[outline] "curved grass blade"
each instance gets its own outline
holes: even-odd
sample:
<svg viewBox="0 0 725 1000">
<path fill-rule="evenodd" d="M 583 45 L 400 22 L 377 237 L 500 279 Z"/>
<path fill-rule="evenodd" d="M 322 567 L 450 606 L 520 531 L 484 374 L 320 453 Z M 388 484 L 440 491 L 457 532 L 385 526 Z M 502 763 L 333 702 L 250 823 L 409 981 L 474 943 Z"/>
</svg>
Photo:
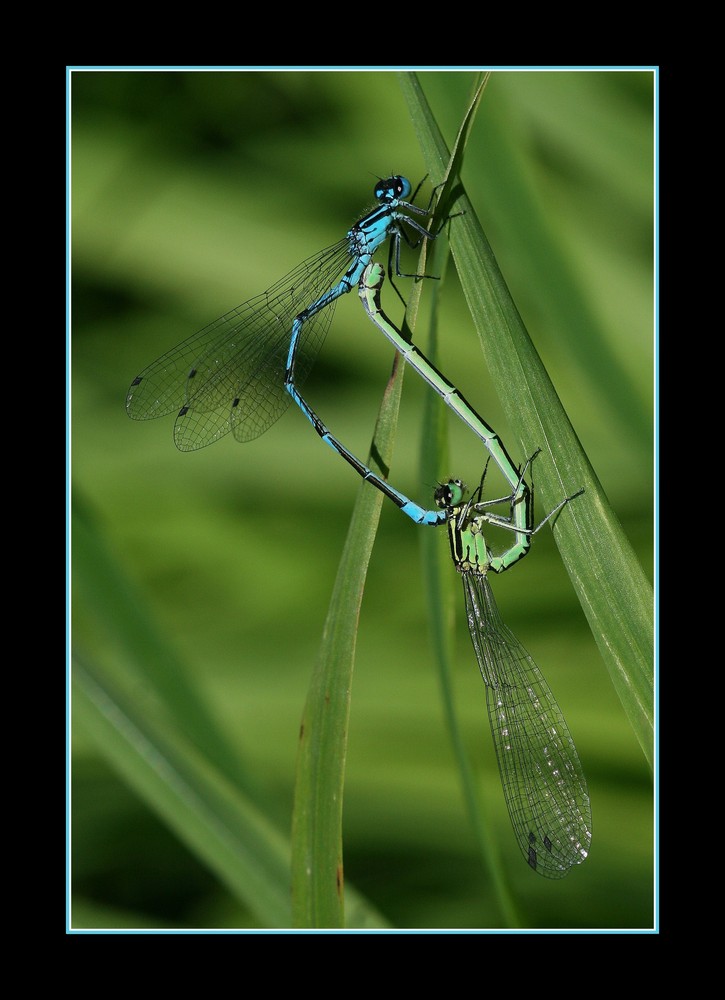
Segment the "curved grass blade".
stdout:
<svg viewBox="0 0 725 1000">
<path fill-rule="evenodd" d="M 465 743 L 458 705 L 454 692 L 454 670 L 453 639 L 460 597 L 456 581 L 450 571 L 450 555 L 441 548 L 438 532 L 421 532 L 422 575 L 425 587 L 427 612 L 433 652 L 438 671 L 443 709 L 462 786 L 464 798 L 483 865 L 490 877 L 501 915 L 501 926 L 512 928 L 522 925 L 495 842 L 490 834 L 491 824 Z M 426 393 L 424 400 L 423 427 L 421 438 L 420 482 L 443 482 L 448 470 L 448 446 L 446 430 L 449 414 L 433 393 Z M 432 270 L 441 277 L 433 288 L 429 338 L 426 353 L 435 364 L 437 356 L 437 328 L 438 306 L 443 292 L 448 254 L 447 246 L 441 238 L 431 252 Z"/>
<path fill-rule="evenodd" d="M 384 496 L 364 482 L 360 486 L 327 615 L 322 643 L 309 688 L 300 731 L 292 837 L 293 918 L 295 927 L 345 927 L 354 914 L 345 912 L 342 834 L 342 816 L 347 739 L 357 630 L 366 575 Z M 396 351 L 391 377 L 383 395 L 367 465 L 385 479 L 391 460 L 405 367 Z M 407 314 L 412 327 L 420 294 L 420 285 L 413 288 Z M 424 269 L 426 244 L 421 251 L 420 274 Z"/>
<path fill-rule="evenodd" d="M 74 653 L 72 722 L 87 732 L 103 757 L 139 797 L 248 909 L 262 927 L 290 928 L 290 842 L 281 831 L 289 820 L 255 775 L 254 761 L 243 757 L 225 737 L 224 730 L 205 703 L 205 699 L 192 674 L 146 612 L 143 599 L 124 576 L 101 531 L 76 494 L 72 526 L 74 583 L 76 588 L 74 638 L 88 650 L 82 657 Z M 357 927 L 385 927 L 385 920 L 353 886 L 347 888 L 349 911 Z M 97 646 L 105 652 L 97 657 Z"/>
<path fill-rule="evenodd" d="M 617 692 L 650 766 L 653 760 L 654 701 L 653 591 L 570 423 L 512 299 L 473 207 L 460 186 L 453 209 L 466 212 L 450 228 L 450 243 L 458 273 L 490 371 L 508 421 L 518 439 L 522 455 L 531 455 L 539 446 L 547 455 L 537 466 L 537 487 L 545 507 L 553 507 L 560 497 L 583 485 L 587 491 L 583 500 L 553 527 L 554 536 Z M 415 73 L 399 76 L 434 184 L 442 177 L 451 158 Z"/>
<path fill-rule="evenodd" d="M 100 751 L 122 778 L 183 842 L 208 866 L 264 927 L 289 927 L 291 922 L 289 895 L 289 847 L 269 819 L 198 751 L 163 714 L 141 706 L 142 699 L 129 700 L 115 689 L 104 675 L 89 659 L 76 656 L 73 671 L 73 720 L 90 734 Z"/>
</svg>

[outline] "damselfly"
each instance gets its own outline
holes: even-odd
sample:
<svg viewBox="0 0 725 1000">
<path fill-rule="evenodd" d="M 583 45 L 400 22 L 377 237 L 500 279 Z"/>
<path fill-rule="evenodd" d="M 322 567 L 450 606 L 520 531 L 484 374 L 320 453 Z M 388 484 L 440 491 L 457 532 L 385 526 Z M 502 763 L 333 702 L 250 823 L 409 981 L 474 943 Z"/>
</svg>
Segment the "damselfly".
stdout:
<svg viewBox="0 0 725 1000">
<path fill-rule="evenodd" d="M 528 550 L 531 537 L 565 505 L 582 491 L 561 501 L 538 526 L 525 529 L 515 523 L 513 514 L 507 517 L 491 514 L 488 508 L 501 500 L 481 501 L 483 480 L 470 499 L 464 503 L 465 488 L 459 480 L 451 480 L 435 489 L 435 502 L 445 515 L 453 562 L 462 580 L 468 629 L 485 687 L 489 720 L 505 801 L 520 850 L 532 869 L 549 878 L 561 878 L 588 857 L 591 841 L 591 809 L 586 779 L 575 745 L 558 704 L 536 663 L 500 618 L 488 577 L 489 571 L 500 573 L 514 565 Z M 499 556 L 493 555 L 483 534 L 486 524 L 511 529 L 517 534 L 515 544 Z M 532 521 L 533 500 L 525 517 L 517 520 Z"/>
<path fill-rule="evenodd" d="M 313 424 L 316 416 L 298 391 L 309 373 L 329 327 L 337 300 L 356 286 L 378 248 L 389 239 L 389 269 L 397 275 L 413 277 L 400 272 L 400 239 L 414 247 L 438 234 L 430 232 L 413 217 L 428 218 L 432 215 L 431 204 L 425 209 L 407 200 L 413 190 L 407 177 L 395 176 L 377 182 L 374 192 L 378 205 L 355 223 L 343 239 L 303 262 L 268 290 L 228 312 L 149 365 L 133 380 L 126 397 L 126 410 L 133 419 L 149 419 L 175 412 L 174 441 L 182 452 L 204 448 L 231 432 L 239 442 L 251 441 L 270 427 L 283 414 L 292 399 Z"/>
</svg>

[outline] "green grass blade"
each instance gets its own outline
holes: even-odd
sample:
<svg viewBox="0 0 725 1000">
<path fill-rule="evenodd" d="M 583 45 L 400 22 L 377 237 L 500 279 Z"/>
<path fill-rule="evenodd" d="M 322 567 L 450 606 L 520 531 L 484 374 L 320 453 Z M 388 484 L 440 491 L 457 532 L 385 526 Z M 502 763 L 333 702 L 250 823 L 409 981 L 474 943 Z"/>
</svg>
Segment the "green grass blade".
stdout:
<svg viewBox="0 0 725 1000">
<path fill-rule="evenodd" d="M 115 655 L 107 657 L 103 663 L 109 677 L 120 690 L 131 684 L 135 690 L 139 684 L 152 690 L 173 716 L 177 725 L 229 779 L 257 798 L 262 798 L 262 793 L 252 772 L 236 750 L 232 749 L 209 708 L 192 672 L 170 643 L 159 631 L 147 612 L 144 599 L 123 573 L 90 509 L 80 494 L 74 491 L 71 519 L 74 600 L 74 637 L 88 637 L 87 647 L 93 649 L 101 634 L 107 636 Z"/>
<path fill-rule="evenodd" d="M 452 573 L 448 548 L 441 546 L 439 532 L 421 532 L 421 558 L 432 650 L 438 670 L 443 710 L 461 780 L 463 795 L 483 864 L 491 879 L 501 915 L 501 926 L 520 927 L 520 921 L 495 844 L 490 835 L 491 825 L 466 746 L 454 686 L 454 652 L 455 610 L 462 600 L 457 574 Z M 441 481 L 448 466 L 447 428 L 448 412 L 434 393 L 428 393 L 424 398 L 421 457 L 421 482 Z M 425 353 L 435 364 L 437 352 L 437 329 L 438 305 L 444 293 L 445 266 L 449 255 L 442 239 L 435 244 L 431 257 L 432 270 L 442 278 L 433 288 L 429 338 Z"/>
<path fill-rule="evenodd" d="M 117 774 L 190 850 L 237 896 L 262 927 L 291 927 L 290 876 L 290 843 L 280 829 L 287 819 L 237 750 L 233 749 L 194 681 L 194 676 L 147 613 L 143 598 L 122 571 L 86 504 L 75 494 L 72 521 L 74 585 L 74 640 L 78 647 L 94 652 L 74 655 L 72 710 L 73 728 L 86 733 Z M 352 887 L 348 887 L 348 908 L 358 927 L 386 925 L 381 915 Z"/>
<path fill-rule="evenodd" d="M 73 722 L 91 735 L 97 747 L 122 778 L 170 828 L 248 908 L 262 927 L 290 927 L 291 919 L 289 892 L 289 845 L 256 805 L 228 780 L 179 731 L 162 711 L 156 711 L 139 698 L 129 699 L 117 691 L 97 665 L 75 658 L 73 673 Z"/>
<path fill-rule="evenodd" d="M 587 493 L 565 509 L 553 527 L 554 536 L 617 692 L 650 766 L 653 758 L 654 695 L 653 690 L 653 591 L 580 443 L 525 328 L 472 205 L 461 187 L 454 208 L 466 213 L 452 224 L 450 240 L 455 263 L 486 361 L 522 456 L 531 455 L 538 448 L 543 449 L 534 473 L 542 509 L 552 508 L 561 498 L 584 485 Z M 400 77 L 434 184 L 442 177 L 449 160 L 448 150 L 417 78 L 412 73 Z"/>
<path fill-rule="evenodd" d="M 384 496 L 363 481 L 359 490 L 328 611 L 322 643 L 308 691 L 300 732 L 292 837 L 293 912 L 295 927 L 345 927 L 342 840 L 342 814 L 347 737 L 358 622 L 366 575 Z M 387 474 L 402 388 L 403 365 L 396 354 L 393 372 L 382 401 L 374 438 L 375 445 L 367 464 L 382 476 Z"/>
<path fill-rule="evenodd" d="M 295 927 L 354 927 L 350 920 L 360 920 L 357 911 L 345 910 L 342 835 L 342 816 L 347 739 L 358 621 L 368 566 L 384 496 L 364 482 L 360 486 L 327 615 L 322 644 L 310 684 L 300 732 L 292 839 L 293 914 Z M 405 366 L 396 352 L 391 376 L 381 403 L 367 465 L 385 479 L 391 462 Z M 420 296 L 420 284 L 412 292 L 407 314 L 412 329 Z M 425 244 L 420 257 L 421 269 L 425 266 Z"/>
</svg>

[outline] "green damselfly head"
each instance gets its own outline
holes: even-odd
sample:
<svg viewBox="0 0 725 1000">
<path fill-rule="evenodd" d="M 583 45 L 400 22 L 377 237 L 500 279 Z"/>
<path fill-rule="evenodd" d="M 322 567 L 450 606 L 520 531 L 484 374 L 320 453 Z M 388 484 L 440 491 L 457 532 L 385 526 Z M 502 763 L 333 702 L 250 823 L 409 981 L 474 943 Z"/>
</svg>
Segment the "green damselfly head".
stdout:
<svg viewBox="0 0 725 1000">
<path fill-rule="evenodd" d="M 455 507 L 461 504 L 467 492 L 467 486 L 459 479 L 449 479 L 447 482 L 438 484 L 434 492 L 434 500 L 436 505 L 441 509 L 446 508 Z"/>
</svg>

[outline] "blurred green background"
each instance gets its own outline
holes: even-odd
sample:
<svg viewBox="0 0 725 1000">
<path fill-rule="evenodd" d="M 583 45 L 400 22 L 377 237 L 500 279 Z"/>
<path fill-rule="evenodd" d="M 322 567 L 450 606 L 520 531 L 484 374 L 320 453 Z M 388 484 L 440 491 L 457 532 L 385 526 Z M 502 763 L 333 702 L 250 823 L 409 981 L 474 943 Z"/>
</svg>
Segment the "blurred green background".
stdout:
<svg viewBox="0 0 725 1000">
<path fill-rule="evenodd" d="M 113 676 L 131 699 L 152 700 L 125 643 L 130 626 L 104 583 L 116 573 L 134 608 L 181 658 L 203 704 L 257 786 L 257 800 L 288 837 L 299 721 L 358 484 L 351 470 L 322 445 L 294 407 L 264 436 L 246 446 L 226 439 L 200 453 L 182 454 L 172 445 L 172 419 L 132 423 L 123 411 L 127 385 L 147 363 L 228 309 L 259 292 L 313 252 L 339 239 L 371 203 L 375 178 L 399 172 L 418 182 L 425 170 L 395 72 L 75 71 L 70 77 L 72 292 L 71 369 L 71 468 L 78 523 L 107 554 L 108 563 L 73 557 L 73 640 L 82 660 Z M 571 419 L 650 579 L 653 559 L 653 87 L 652 72 L 494 72 L 468 144 L 462 176 L 520 311 Z M 475 847 L 447 737 L 427 631 L 417 529 L 389 505 L 384 507 L 361 616 L 350 726 L 345 807 L 345 876 L 395 928 L 499 928 L 501 915 Z M 502 616 L 539 663 L 565 714 L 588 776 L 594 819 L 591 858 L 564 881 L 552 883 L 531 873 L 518 855 L 501 794 L 486 716 L 485 695 L 459 603 L 456 696 L 502 861 L 524 928 L 651 928 L 655 884 L 652 776 L 620 705 L 547 529 L 522 567 L 493 581 Z M 72 727 L 72 925 L 77 928 L 240 928 L 265 926 L 253 902 L 234 894 L 113 767 L 91 717 L 75 712 Z M 393 354 L 351 294 L 341 303 L 305 394 L 333 432 L 364 457 Z M 442 311 L 440 365 L 515 452 L 451 266 Z M 408 372 L 391 482 L 428 505 L 432 484 L 418 481 L 419 427 L 424 385 Z M 420 82 L 451 145 L 475 77 L 458 71 L 421 73 Z M 476 483 L 481 458 L 462 428 L 451 425 L 451 472 Z M 386 287 L 391 318 L 401 313 Z"/>
</svg>

